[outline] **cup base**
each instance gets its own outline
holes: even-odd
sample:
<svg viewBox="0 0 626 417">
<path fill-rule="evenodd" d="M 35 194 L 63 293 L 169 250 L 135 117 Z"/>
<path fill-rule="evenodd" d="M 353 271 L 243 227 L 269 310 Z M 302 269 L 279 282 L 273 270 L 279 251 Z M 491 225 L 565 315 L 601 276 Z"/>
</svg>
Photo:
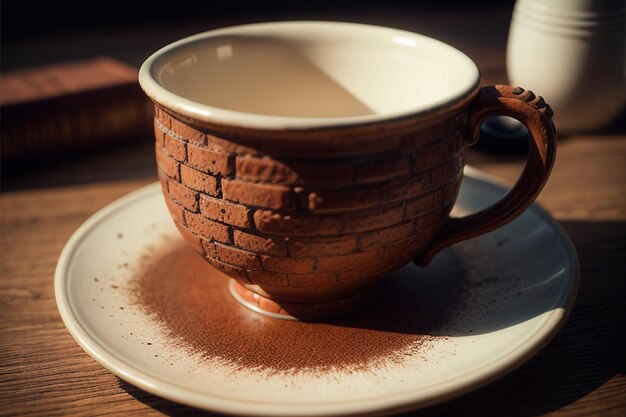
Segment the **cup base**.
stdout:
<svg viewBox="0 0 626 417">
<path fill-rule="evenodd" d="M 248 289 L 240 284 L 234 279 L 230 279 L 229 286 L 229 291 L 235 300 L 247 308 L 253 311 L 273 318 L 285 320 L 308 321 L 325 319 L 341 315 L 355 310 L 364 306 L 374 299 L 379 292 L 379 285 L 373 285 L 360 292 L 341 299 L 326 302 L 316 303 L 299 303 L 276 301 L 258 294 Z"/>
</svg>

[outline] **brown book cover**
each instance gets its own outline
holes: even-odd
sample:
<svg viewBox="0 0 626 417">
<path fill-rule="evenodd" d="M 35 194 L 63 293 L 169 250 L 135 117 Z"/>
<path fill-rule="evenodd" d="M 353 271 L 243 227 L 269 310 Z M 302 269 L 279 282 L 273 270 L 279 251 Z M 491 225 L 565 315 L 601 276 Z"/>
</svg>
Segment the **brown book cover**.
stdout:
<svg viewBox="0 0 626 417">
<path fill-rule="evenodd" d="M 0 153 L 3 164 L 13 165 L 101 148 L 111 145 L 141 140 L 150 135 L 152 126 L 152 107 L 137 83 L 137 69 L 109 57 L 100 57 L 95 59 L 51 65 L 36 68 L 4 73 L 0 74 Z"/>
</svg>

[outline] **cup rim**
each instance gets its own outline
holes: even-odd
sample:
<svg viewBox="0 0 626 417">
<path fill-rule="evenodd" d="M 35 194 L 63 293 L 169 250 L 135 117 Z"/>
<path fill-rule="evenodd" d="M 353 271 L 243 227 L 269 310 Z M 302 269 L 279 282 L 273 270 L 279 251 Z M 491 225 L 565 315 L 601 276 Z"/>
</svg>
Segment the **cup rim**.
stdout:
<svg viewBox="0 0 626 417">
<path fill-rule="evenodd" d="M 281 21 L 256 23 L 231 26 L 199 33 L 179 40 L 160 49 L 147 58 L 140 68 L 138 78 L 140 86 L 151 100 L 166 109 L 202 124 L 228 126 L 238 128 L 260 130 L 309 130 L 319 128 L 323 129 L 360 126 L 438 113 L 453 107 L 473 96 L 480 85 L 480 73 L 475 63 L 461 51 L 443 42 L 424 35 L 404 30 L 374 25 L 334 21 Z M 277 29 L 288 29 L 292 25 L 301 26 L 315 25 L 320 26 L 350 27 L 355 30 L 369 31 L 378 36 L 388 36 L 390 40 L 396 37 L 407 39 L 417 39 L 429 47 L 453 56 L 466 67 L 468 75 L 454 91 L 426 104 L 412 106 L 402 110 L 388 113 L 346 117 L 322 118 L 281 116 L 250 113 L 211 106 L 181 96 L 165 88 L 157 79 L 158 70 L 167 60 L 176 51 L 193 43 L 218 36 L 239 34 L 242 30 L 252 31 L 273 26 Z"/>
</svg>

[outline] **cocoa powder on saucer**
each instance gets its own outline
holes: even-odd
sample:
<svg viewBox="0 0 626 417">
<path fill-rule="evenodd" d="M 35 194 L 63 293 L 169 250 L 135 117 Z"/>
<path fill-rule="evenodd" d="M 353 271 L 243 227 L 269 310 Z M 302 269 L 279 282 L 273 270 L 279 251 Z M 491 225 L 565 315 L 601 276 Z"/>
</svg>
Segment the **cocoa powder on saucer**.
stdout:
<svg viewBox="0 0 626 417">
<path fill-rule="evenodd" d="M 380 296 L 368 305 L 356 311 L 339 317 L 318 322 L 302 322 L 273 319 L 248 310 L 233 299 L 228 290 L 228 277 L 217 271 L 188 245 L 178 244 L 147 261 L 134 278 L 132 288 L 135 301 L 142 309 L 161 324 L 171 342 L 184 349 L 208 359 L 221 359 L 238 368 L 259 369 L 270 371 L 296 371 L 365 370 L 402 360 L 407 355 L 419 355 L 426 347 L 426 342 L 440 337 L 435 330 L 445 322 L 446 312 L 435 302 L 417 302 L 410 292 L 390 285 L 385 288 Z"/>
</svg>

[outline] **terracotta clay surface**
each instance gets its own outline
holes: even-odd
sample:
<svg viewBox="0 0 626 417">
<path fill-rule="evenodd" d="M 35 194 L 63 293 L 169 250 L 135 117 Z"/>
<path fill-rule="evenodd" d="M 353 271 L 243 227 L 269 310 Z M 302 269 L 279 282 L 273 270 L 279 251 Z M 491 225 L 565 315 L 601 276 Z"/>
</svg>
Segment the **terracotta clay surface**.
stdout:
<svg viewBox="0 0 626 417">
<path fill-rule="evenodd" d="M 556 134 L 551 120 L 552 112 L 542 98 L 520 88 L 493 86 L 477 90 L 447 109 L 383 123 L 346 128 L 291 131 L 241 129 L 195 122 L 156 105 L 155 130 L 159 174 L 168 209 L 182 234 L 213 266 L 238 281 L 232 293 L 254 309 L 306 319 L 323 317 L 352 309 L 365 300 L 379 279 L 415 258 L 420 265 L 426 265 L 435 254 L 450 244 L 488 232 L 514 219 L 533 202 L 547 180 L 555 158 Z M 528 164 L 512 192 L 493 206 L 466 218 L 454 219 L 448 217 L 461 184 L 466 145 L 475 141 L 478 127 L 486 117 L 498 114 L 511 115 L 527 124 L 533 140 Z"/>
<path fill-rule="evenodd" d="M 448 219 L 436 237 L 415 261 L 418 265 L 426 266 L 435 254 L 451 244 L 477 236 L 499 228 L 520 215 L 537 197 L 550 175 L 556 156 L 556 131 L 552 120 L 553 112 L 551 108 L 542 97 L 520 87 L 497 85 L 484 87 L 470 105 L 468 121 L 468 143 L 473 144 L 478 139 L 480 126 L 484 120 L 491 116 L 504 115 L 516 118 L 526 125 L 530 136 L 531 144 L 527 162 L 521 175 L 514 187 L 498 202 L 479 212 L 461 219 Z"/>
<path fill-rule="evenodd" d="M 424 121 L 402 121 L 396 125 L 361 128 L 360 135 L 346 136 L 346 131 L 297 132 L 294 141 L 277 136 L 264 142 L 249 133 L 231 135 L 218 127 L 194 126 L 176 118 L 157 105 L 155 122 L 156 150 L 160 179 L 170 213 L 184 237 L 214 266 L 240 283 L 239 292 L 252 291 L 244 297 L 256 297 L 257 303 L 305 319 L 352 307 L 365 298 L 359 292 L 368 292 L 377 279 L 407 263 L 432 239 L 452 208 L 461 182 L 465 151 L 464 135 L 465 111 L 454 108 Z M 301 149 L 317 148 L 312 154 Z M 325 303 L 323 310 L 312 305 Z"/>
</svg>

